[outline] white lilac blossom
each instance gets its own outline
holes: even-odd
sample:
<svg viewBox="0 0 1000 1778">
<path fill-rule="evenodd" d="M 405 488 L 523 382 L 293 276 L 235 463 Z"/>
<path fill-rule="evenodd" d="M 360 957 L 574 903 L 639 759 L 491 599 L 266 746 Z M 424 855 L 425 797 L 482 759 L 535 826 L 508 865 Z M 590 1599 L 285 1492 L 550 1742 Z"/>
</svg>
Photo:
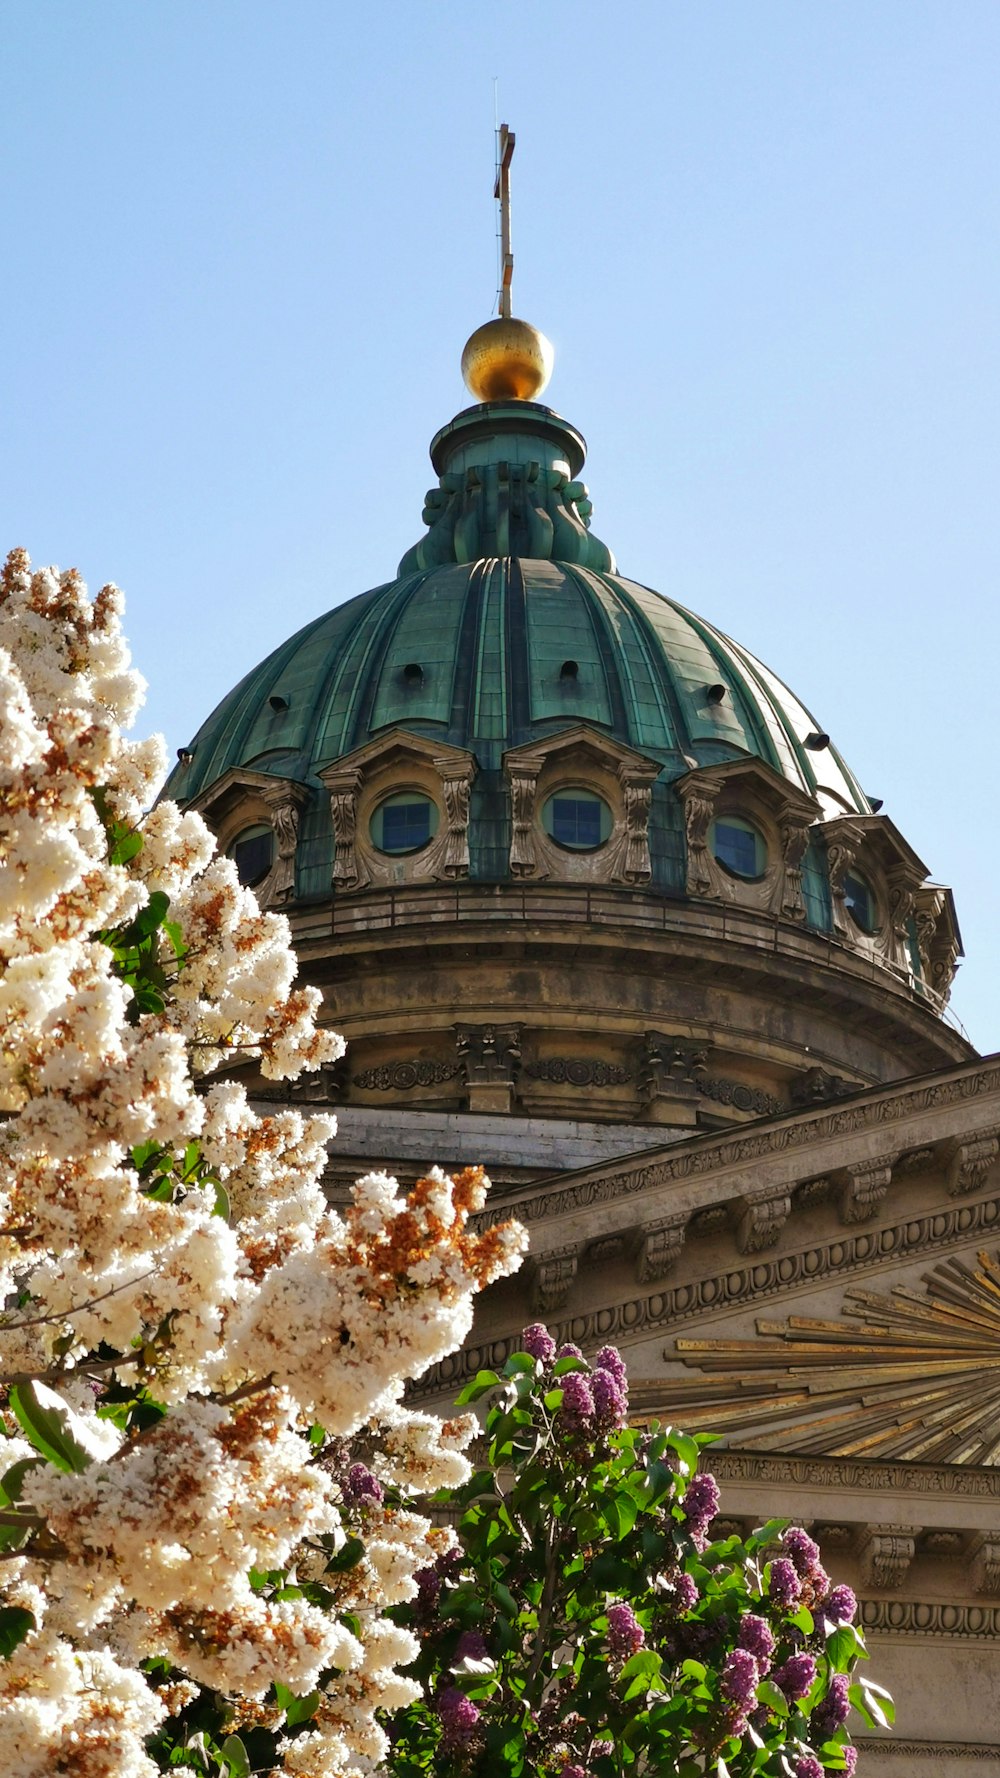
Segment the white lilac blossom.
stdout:
<svg viewBox="0 0 1000 1778">
<path fill-rule="evenodd" d="M 143 699 L 121 630 L 122 595 L 106 586 L 92 602 L 76 572 L 32 571 L 23 551 L 12 554 L 0 580 L 0 1378 L 11 1391 L 1 1475 L 7 1479 L 0 1606 L 19 1637 L 0 1664 L 0 1732 L 5 1778 L 153 1778 L 171 1718 L 208 1686 L 225 1700 L 226 1719 L 273 1729 L 275 1772 L 342 1778 L 385 1757 L 375 1713 L 412 1700 L 413 1637 L 383 1617 L 386 1606 L 416 1596 L 418 1576 L 451 1548 L 451 1535 L 406 1506 L 407 1497 L 465 1479 L 472 1418 L 443 1423 L 400 1407 L 404 1385 L 464 1338 L 476 1289 L 519 1265 L 525 1237 L 513 1226 L 470 1232 L 487 1187 L 480 1171 L 431 1175 L 406 1194 L 381 1173 L 360 1181 L 344 1213 L 329 1210 L 320 1183 L 334 1120 L 283 1109 L 261 1117 L 231 1070 L 238 1063 L 278 1081 L 337 1059 L 344 1043 L 322 1023 L 320 993 L 298 985 L 286 919 L 260 909 L 198 815 L 153 800 L 165 766 L 164 746 L 124 735 Z M 322 1687 L 308 1730 L 285 1728 L 274 1685 L 298 1697 Z M 365 1466 L 325 1455 L 363 1429 Z M 147 1678 L 140 1663 L 166 1659 L 173 1675 Z M 172 1770 L 188 1771 L 179 1742 L 167 1756 Z M 328 1567 L 350 1535 L 352 1562 Z"/>
</svg>

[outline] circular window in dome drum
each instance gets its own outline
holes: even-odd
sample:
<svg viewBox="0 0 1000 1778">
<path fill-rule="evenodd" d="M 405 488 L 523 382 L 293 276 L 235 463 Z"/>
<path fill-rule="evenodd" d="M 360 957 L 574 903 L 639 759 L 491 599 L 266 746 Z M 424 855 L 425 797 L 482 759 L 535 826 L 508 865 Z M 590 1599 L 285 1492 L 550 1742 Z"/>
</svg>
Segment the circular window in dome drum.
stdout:
<svg viewBox="0 0 1000 1778">
<path fill-rule="evenodd" d="M 548 798 L 543 808 L 542 817 L 544 830 L 556 844 L 573 851 L 593 851 L 606 843 L 611 833 L 613 822 L 610 808 L 598 795 L 584 788 L 571 787 L 560 790 Z"/>
<path fill-rule="evenodd" d="M 427 845 L 436 832 L 438 823 L 438 811 L 432 799 L 417 791 L 403 791 L 386 798 L 373 813 L 370 826 L 372 840 L 379 850 L 390 855 L 398 855 L 417 852 Z"/>
<path fill-rule="evenodd" d="M 856 873 L 848 873 L 844 880 L 844 904 L 855 924 L 865 933 L 871 935 L 876 929 L 877 923 L 875 898 L 869 885 L 865 879 Z"/>
<path fill-rule="evenodd" d="M 750 822 L 735 816 L 724 816 L 714 821 L 712 829 L 712 845 L 715 858 L 729 873 L 747 881 L 759 880 L 764 874 L 767 861 L 767 849 L 763 837 Z"/>
<path fill-rule="evenodd" d="M 241 884 L 249 888 L 254 887 L 262 881 L 270 869 L 273 861 L 274 838 L 271 826 L 261 823 L 243 829 L 229 846 L 229 855 L 235 863 Z"/>
</svg>

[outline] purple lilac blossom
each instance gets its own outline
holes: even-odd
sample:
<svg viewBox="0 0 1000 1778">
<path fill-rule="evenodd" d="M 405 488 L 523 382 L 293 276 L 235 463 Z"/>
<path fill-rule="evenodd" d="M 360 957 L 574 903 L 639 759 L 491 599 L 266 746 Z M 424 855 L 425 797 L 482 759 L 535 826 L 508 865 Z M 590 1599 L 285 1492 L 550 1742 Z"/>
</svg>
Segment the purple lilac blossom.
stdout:
<svg viewBox="0 0 1000 1778">
<path fill-rule="evenodd" d="M 697 1585 L 693 1577 L 686 1573 L 682 1573 L 678 1577 L 674 1587 L 674 1604 L 679 1611 L 689 1611 L 694 1609 L 699 1597 Z"/>
<path fill-rule="evenodd" d="M 799 1578 L 791 1561 L 784 1557 L 778 1557 L 770 1563 L 769 1597 L 778 1607 L 787 1608 L 797 1605 L 801 1596 L 801 1588 Z"/>
<path fill-rule="evenodd" d="M 829 1739 L 846 1723 L 850 1710 L 849 1694 L 850 1682 L 848 1676 L 843 1674 L 836 1674 L 831 1679 L 827 1694 L 814 1712 L 813 1722 L 824 1739 Z"/>
<path fill-rule="evenodd" d="M 483 1661 L 489 1658 L 487 1645 L 485 1639 L 480 1632 L 473 1630 L 466 1630 L 461 1635 L 456 1646 L 454 1659 L 456 1663 L 465 1660 Z"/>
<path fill-rule="evenodd" d="M 603 1370 L 615 1377 L 623 1391 L 627 1391 L 627 1369 L 618 1349 L 612 1346 L 605 1346 L 600 1349 L 594 1361 L 594 1370 Z"/>
<path fill-rule="evenodd" d="M 825 1569 L 817 1561 L 806 1578 L 812 1590 L 812 1603 L 821 1603 L 826 1597 L 830 1589 L 830 1578 Z"/>
<path fill-rule="evenodd" d="M 574 1432 L 588 1430 L 593 1420 L 595 1404 L 590 1381 L 582 1373 L 571 1373 L 560 1379 L 562 1401 L 558 1411 L 560 1421 L 564 1429 Z"/>
<path fill-rule="evenodd" d="M 546 1327 L 540 1323 L 535 1323 L 524 1329 L 521 1338 L 521 1349 L 543 1364 L 551 1363 L 556 1351 L 556 1344 Z"/>
<path fill-rule="evenodd" d="M 727 1656 L 720 1676 L 720 1692 L 723 1698 L 743 1709 L 753 1702 L 760 1677 L 757 1662 L 750 1653 L 742 1649 L 736 1649 Z"/>
<path fill-rule="evenodd" d="M 585 1768 L 577 1764 L 568 1764 L 561 1769 L 560 1778 L 587 1778 L 587 1774 Z"/>
<path fill-rule="evenodd" d="M 807 1754 L 798 1758 L 795 1765 L 795 1778 L 826 1778 L 824 1768 L 812 1754 Z"/>
<path fill-rule="evenodd" d="M 615 1376 L 608 1370 L 596 1369 L 590 1379 L 597 1426 L 603 1431 L 624 1426 L 628 1409 L 628 1399 Z"/>
<path fill-rule="evenodd" d="M 814 1657 L 810 1654 L 802 1652 L 792 1655 L 778 1668 L 770 1676 L 789 1701 L 798 1701 L 806 1696 L 814 1683 L 816 1675 L 816 1665 Z"/>
<path fill-rule="evenodd" d="M 858 1753 L 856 1748 L 852 1746 L 844 1746 L 842 1750 L 845 1761 L 845 1768 L 846 1778 L 853 1778 L 856 1771 L 858 1759 Z"/>
<path fill-rule="evenodd" d="M 606 1740 L 593 1741 L 591 1748 L 591 1758 L 611 1757 L 614 1751 L 614 1742 Z"/>
<path fill-rule="evenodd" d="M 707 1472 L 698 1472 L 690 1478 L 681 1501 L 681 1507 L 688 1528 L 696 1541 L 704 1537 L 711 1522 L 717 1514 L 720 1502 L 720 1492 L 714 1477 Z"/>
<path fill-rule="evenodd" d="M 474 1703 L 457 1687 L 449 1687 L 440 1694 L 436 1701 L 436 1708 L 442 1727 L 442 1746 L 449 1750 L 462 1748 L 469 1744 L 481 1714 Z"/>
<path fill-rule="evenodd" d="M 607 1613 L 608 1628 L 607 1643 L 610 1652 L 614 1657 L 627 1659 L 644 1645 L 644 1632 L 629 1605 L 621 1603 L 610 1606 Z"/>
<path fill-rule="evenodd" d="M 853 1623 L 857 1610 L 857 1598 L 849 1585 L 841 1584 L 831 1590 L 823 1604 L 823 1613 L 834 1625 L 847 1625 Z"/>
<path fill-rule="evenodd" d="M 345 1502 L 350 1505 L 373 1504 L 380 1504 L 384 1497 L 384 1490 L 378 1480 L 366 1466 L 360 1463 L 355 1463 L 350 1466 L 344 1487 Z"/>
<path fill-rule="evenodd" d="M 417 1605 L 419 1610 L 430 1613 L 435 1609 L 442 1587 L 441 1578 L 434 1567 L 426 1567 L 417 1571 L 414 1578 L 417 1586 Z"/>
<path fill-rule="evenodd" d="M 783 1534 L 781 1541 L 784 1554 L 792 1563 L 800 1579 L 810 1576 L 820 1560 L 820 1551 L 818 1546 L 801 1527 L 788 1527 Z"/>
<path fill-rule="evenodd" d="M 762 1618 L 754 1614 L 746 1614 L 741 1620 L 737 1638 L 737 1647 L 749 1652 L 757 1662 L 763 1675 L 768 1672 L 775 1647 L 775 1638 L 767 1622 Z"/>
<path fill-rule="evenodd" d="M 583 1359 L 583 1354 L 580 1348 L 572 1342 L 566 1342 L 558 1347 L 556 1355 L 557 1359 L 561 1359 L 570 1357 L 578 1359 Z"/>
</svg>

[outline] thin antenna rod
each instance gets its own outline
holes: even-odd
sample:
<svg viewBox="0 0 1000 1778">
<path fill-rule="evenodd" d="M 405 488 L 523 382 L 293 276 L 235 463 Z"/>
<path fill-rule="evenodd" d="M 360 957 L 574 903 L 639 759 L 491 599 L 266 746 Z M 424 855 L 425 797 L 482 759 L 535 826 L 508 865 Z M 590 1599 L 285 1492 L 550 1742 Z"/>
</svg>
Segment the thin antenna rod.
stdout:
<svg viewBox="0 0 1000 1778">
<path fill-rule="evenodd" d="M 513 271 L 513 259 L 511 241 L 510 166 L 515 146 L 515 135 L 505 123 L 500 126 L 498 140 L 497 173 L 494 195 L 500 206 L 500 223 L 501 251 L 500 272 L 501 276 L 498 309 L 499 315 L 508 320 L 511 316 L 511 290 Z"/>
</svg>

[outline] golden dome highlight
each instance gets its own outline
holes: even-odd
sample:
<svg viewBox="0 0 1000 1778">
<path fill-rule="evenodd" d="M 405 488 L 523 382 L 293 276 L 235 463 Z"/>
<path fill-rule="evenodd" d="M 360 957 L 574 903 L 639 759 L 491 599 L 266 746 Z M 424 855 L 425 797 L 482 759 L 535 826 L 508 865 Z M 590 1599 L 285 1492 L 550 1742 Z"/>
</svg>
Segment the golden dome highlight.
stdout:
<svg viewBox="0 0 1000 1778">
<path fill-rule="evenodd" d="M 533 400 L 544 390 L 550 379 L 554 362 L 554 350 L 547 338 L 538 330 L 526 322 L 512 317 L 498 317 L 477 328 L 467 342 L 462 355 L 462 374 L 468 388 L 478 401 Z"/>
</svg>

